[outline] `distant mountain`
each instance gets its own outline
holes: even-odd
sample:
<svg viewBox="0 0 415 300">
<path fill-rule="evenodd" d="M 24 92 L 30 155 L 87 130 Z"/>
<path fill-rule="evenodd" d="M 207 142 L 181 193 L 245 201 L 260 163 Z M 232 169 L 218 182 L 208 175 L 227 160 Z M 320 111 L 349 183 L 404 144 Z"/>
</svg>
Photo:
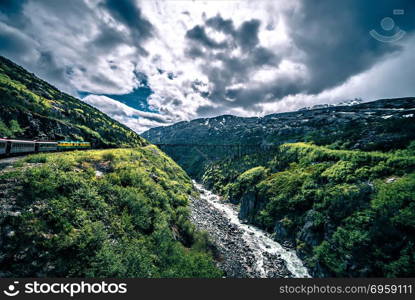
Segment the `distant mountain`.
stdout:
<svg viewBox="0 0 415 300">
<path fill-rule="evenodd" d="M 189 122 L 180 122 L 170 126 L 152 128 L 141 135 L 154 143 L 172 144 L 177 143 L 204 143 L 213 144 L 217 143 L 244 144 L 271 144 L 278 143 L 284 140 L 301 140 L 319 132 L 324 136 L 328 135 L 332 137 L 346 134 L 339 131 L 353 124 L 353 128 L 359 127 L 358 136 L 350 141 L 352 148 L 362 148 L 391 147 L 396 146 L 396 142 L 411 132 L 400 130 L 388 130 L 387 125 L 399 121 L 405 123 L 413 123 L 415 112 L 415 98 L 401 98 L 397 99 L 387 99 L 355 105 L 335 106 L 303 110 L 292 112 L 272 114 L 262 117 L 252 117 L 248 118 L 225 115 L 212 118 L 197 119 Z"/>
<path fill-rule="evenodd" d="M 320 104 L 314 105 L 310 107 L 306 107 L 299 109 L 299 111 L 306 110 L 322 108 L 337 106 L 351 106 L 359 104 L 360 104 L 364 101 L 360 98 L 356 98 L 351 100 L 346 100 L 339 103 L 327 104 Z"/>
<path fill-rule="evenodd" d="M 148 143 L 127 127 L 112 119 L 103 113 L 89 105 L 59 90 L 7 59 L 0 56 L 0 136 L 5 137 L 34 139 L 57 140 L 69 139 L 74 140 L 85 140 L 93 142 L 98 147 L 140 146 Z"/>
<path fill-rule="evenodd" d="M 398 149 L 407 146 L 409 142 L 415 138 L 415 98 L 399 98 L 397 99 L 385 99 L 353 105 L 347 104 L 343 106 L 331 106 L 284 113 L 273 114 L 262 117 L 252 117 L 248 118 L 225 115 L 212 118 L 199 119 L 188 122 L 181 122 L 170 126 L 153 128 L 142 134 L 143 137 L 156 144 L 188 144 L 203 145 L 207 144 L 216 145 L 230 144 L 241 145 L 246 148 L 255 145 L 267 146 L 291 142 L 313 142 L 318 145 L 330 145 L 335 149 L 385 150 Z M 196 150 L 189 147 L 170 146 L 166 145 L 162 148 L 193 176 L 201 175 L 201 165 L 207 161 L 228 157 L 229 152 L 219 147 L 216 149 L 199 146 Z"/>
</svg>

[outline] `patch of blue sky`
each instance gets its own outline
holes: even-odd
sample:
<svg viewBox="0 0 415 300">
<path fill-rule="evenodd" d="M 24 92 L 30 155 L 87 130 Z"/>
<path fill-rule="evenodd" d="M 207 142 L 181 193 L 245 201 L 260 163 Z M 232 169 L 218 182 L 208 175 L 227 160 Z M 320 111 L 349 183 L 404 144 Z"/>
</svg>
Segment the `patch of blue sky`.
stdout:
<svg viewBox="0 0 415 300">
<path fill-rule="evenodd" d="M 120 102 L 128 106 L 141 111 L 149 112 L 158 113 L 158 111 L 151 108 L 148 103 L 148 97 L 154 92 L 147 86 L 141 86 L 134 89 L 131 93 L 118 95 L 116 94 L 96 94 L 83 91 L 77 91 L 81 98 L 90 95 L 94 95 L 105 96 Z"/>
</svg>

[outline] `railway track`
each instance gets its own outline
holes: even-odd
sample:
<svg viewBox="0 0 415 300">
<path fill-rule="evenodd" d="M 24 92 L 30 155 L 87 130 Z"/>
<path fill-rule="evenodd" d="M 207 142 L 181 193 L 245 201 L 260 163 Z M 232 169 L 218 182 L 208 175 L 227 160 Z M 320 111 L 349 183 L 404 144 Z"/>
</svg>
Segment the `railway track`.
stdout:
<svg viewBox="0 0 415 300">
<path fill-rule="evenodd" d="M 23 155 L 19 156 L 11 157 L 0 158 L 0 171 L 4 169 L 17 161 L 25 157 L 27 155 Z"/>
</svg>

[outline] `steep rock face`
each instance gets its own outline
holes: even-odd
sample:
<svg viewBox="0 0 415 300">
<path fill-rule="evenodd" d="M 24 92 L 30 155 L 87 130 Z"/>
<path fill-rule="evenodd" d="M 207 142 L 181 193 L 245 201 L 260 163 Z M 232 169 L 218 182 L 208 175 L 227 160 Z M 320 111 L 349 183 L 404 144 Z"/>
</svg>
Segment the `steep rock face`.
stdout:
<svg viewBox="0 0 415 300">
<path fill-rule="evenodd" d="M 297 233 L 296 238 L 298 240 L 303 241 L 307 244 L 313 247 L 317 246 L 323 238 L 323 233 L 318 226 L 315 225 L 316 222 L 315 222 L 317 211 L 311 209 L 311 210 L 307 211 L 305 215 L 304 225 L 302 226 L 301 230 Z"/>
<path fill-rule="evenodd" d="M 282 221 L 277 221 L 276 220 L 275 225 L 273 230 L 275 234 L 275 239 L 280 242 L 284 242 L 288 240 L 292 240 L 292 235 L 289 231 L 284 225 Z"/>
<path fill-rule="evenodd" d="M 54 87 L 5 58 L 0 56 L 0 137 L 52 140 L 72 139 L 79 140 L 88 140 L 98 147 L 137 146 L 148 144 L 140 136 L 128 128 L 87 104 L 67 94 L 61 92 Z"/>
<path fill-rule="evenodd" d="M 257 207 L 258 202 L 256 200 L 256 194 L 252 191 L 247 193 L 242 196 L 240 201 L 241 205 L 239 213 L 239 218 L 248 222 L 252 222 L 253 220 L 253 215 L 257 210 L 256 205 Z"/>
<path fill-rule="evenodd" d="M 181 122 L 170 126 L 153 128 L 143 133 L 143 137 L 156 144 L 163 144 L 162 149 L 175 159 L 188 173 L 196 177 L 201 176 L 203 166 L 213 161 L 235 155 L 258 151 L 258 147 L 266 148 L 271 145 L 301 141 L 310 141 L 320 145 L 333 144 L 333 147 L 340 149 L 385 150 L 401 148 L 407 146 L 407 141 L 415 138 L 415 98 L 401 98 L 397 99 L 386 99 L 349 106 L 334 106 L 268 115 L 264 117 L 245 118 L 228 115 L 211 118 L 198 119 L 188 122 Z M 228 152 L 221 146 L 214 147 L 209 145 L 227 145 Z M 185 146 L 189 144 L 198 145 L 193 147 Z M 242 145 L 238 148 L 228 145 Z"/>
</svg>

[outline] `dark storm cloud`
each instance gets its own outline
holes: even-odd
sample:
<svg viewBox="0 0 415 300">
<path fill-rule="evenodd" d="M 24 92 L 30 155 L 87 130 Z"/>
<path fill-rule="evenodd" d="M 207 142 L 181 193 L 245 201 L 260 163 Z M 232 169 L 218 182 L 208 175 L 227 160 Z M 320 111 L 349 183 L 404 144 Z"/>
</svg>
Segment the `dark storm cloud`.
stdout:
<svg viewBox="0 0 415 300">
<path fill-rule="evenodd" d="M 17 31 L 16 37 L 10 36 L 12 30 L 6 27 L 10 26 L 13 27 L 21 28 L 25 27 L 28 21 L 22 13 L 23 7 L 27 1 L 25 0 L 18 1 L 12 0 L 0 0 L 0 26 L 0 45 L 0 49 L 4 48 L 5 53 L 13 53 L 13 49 L 19 53 L 28 52 L 26 49 L 21 48 L 27 46 L 28 40 L 24 35 Z"/>
<path fill-rule="evenodd" d="M 260 21 L 254 19 L 243 23 L 239 29 L 236 34 L 236 38 L 238 42 L 238 43 L 243 50 L 248 50 L 252 49 L 257 45 L 259 41 L 258 36 Z"/>
<path fill-rule="evenodd" d="M 21 12 L 25 3 L 26 3 L 26 0 L 17 1 L 15 0 L 1 0 L 0 3 L 0 20 L 3 21 L 8 21 L 6 20 L 10 18 L 8 17 L 13 17 L 15 21 L 15 22 L 19 20 L 15 19 L 21 17 Z"/>
<path fill-rule="evenodd" d="M 134 0 L 106 0 L 104 5 L 115 19 L 125 25 L 130 31 L 132 40 L 134 44 L 138 49 L 143 56 L 148 54 L 146 50 L 140 46 L 143 41 L 153 36 L 154 30 L 153 25 L 142 15 L 141 10 L 136 4 Z"/>
<path fill-rule="evenodd" d="M 15 16 L 20 16 L 24 5 L 27 1 L 28 0 L 22 0 L 18 1 L 14 0 L 1 0 L 0 3 L 0 15 L 12 16 L 17 17 Z"/>
<path fill-rule="evenodd" d="M 117 19 L 129 27 L 133 31 L 134 31 L 142 38 L 149 38 L 152 34 L 153 27 L 151 23 L 143 17 L 140 8 L 136 6 L 135 1 L 133 0 L 106 0 L 105 4 L 112 15 Z"/>
<path fill-rule="evenodd" d="M 286 18 L 288 33 L 294 44 L 290 52 L 279 52 L 260 46 L 258 38 L 261 22 L 255 19 L 245 21 L 237 29 L 232 20 L 225 20 L 219 15 L 206 20 L 204 24 L 192 28 L 186 35 L 191 38 L 186 55 L 190 57 L 202 59 L 201 68 L 213 86 L 208 97 L 212 101 L 227 107 L 239 107 L 254 110 L 258 103 L 277 100 L 287 96 L 301 93 L 310 94 L 317 94 L 325 90 L 342 84 L 352 76 L 367 70 L 379 62 L 383 61 L 387 55 L 401 50 L 401 45 L 394 43 L 388 44 L 377 41 L 369 35 L 369 30 L 380 28 L 379 24 L 382 18 L 389 16 L 394 18 L 397 24 L 409 34 L 414 30 L 415 23 L 409 15 L 415 11 L 415 1 L 384 1 L 378 3 L 356 0 L 340 1 L 325 0 L 317 2 L 303 0 L 300 11 L 287 12 Z M 254 86 L 245 87 L 244 83 L 251 81 L 256 78 L 250 78 L 252 72 L 266 66 L 277 69 L 283 57 L 305 66 L 308 76 L 304 78 L 296 78 L 288 74 Z M 221 43 L 219 48 L 206 33 L 206 27 L 225 34 L 227 43 Z M 213 106 L 201 107 L 198 112 L 206 114 L 216 110 Z M 407 16 L 393 16 L 393 9 L 405 9 Z M 241 50 L 241 55 L 233 56 L 232 51 L 236 48 Z M 267 24 L 266 30 L 272 30 L 276 27 Z M 211 63 L 215 61 L 221 62 L 221 66 Z M 194 32 L 199 33 L 198 38 L 194 38 Z"/>
<path fill-rule="evenodd" d="M 252 52 L 252 60 L 254 65 L 260 65 L 258 66 L 267 65 L 275 65 L 277 64 L 276 57 L 272 51 L 263 47 L 256 47 Z"/>
<path fill-rule="evenodd" d="M 148 54 L 143 45 L 144 41 L 152 37 L 154 29 L 151 23 L 143 16 L 139 7 L 131 0 L 105 0 L 94 7 L 81 0 L 67 1 L 47 0 L 31 1 L 0 0 L 0 55 L 4 55 L 39 75 L 67 92 L 75 92 L 70 79 L 77 74 L 84 74 L 91 85 L 112 87 L 116 89 L 117 85 L 105 71 L 99 72 L 97 67 L 103 67 L 104 62 L 101 58 L 110 54 L 122 45 L 128 45 L 135 48 L 140 56 Z M 118 30 L 113 24 L 100 17 L 100 12 L 108 12 L 117 23 L 126 26 L 128 32 Z M 108 63 L 108 68 L 114 70 L 113 64 Z M 97 31 L 91 39 L 91 32 Z M 135 64 L 139 59 L 131 60 Z"/>
<path fill-rule="evenodd" d="M 205 22 L 206 26 L 208 26 L 220 32 L 222 32 L 228 34 L 234 35 L 235 31 L 233 21 L 231 20 L 225 20 L 219 15 L 216 16 L 211 18 L 210 18 Z"/>
<path fill-rule="evenodd" d="M 186 36 L 189 39 L 199 43 L 205 47 L 210 48 L 233 48 L 236 42 L 244 51 L 252 49 L 257 45 L 259 41 L 258 36 L 260 21 L 255 19 L 250 20 L 242 23 L 236 31 L 232 20 L 225 20 L 219 15 L 215 16 L 215 17 L 207 19 L 204 26 L 198 25 L 187 31 Z M 229 41 L 218 42 L 208 36 L 205 29 L 205 26 L 211 28 L 217 31 L 225 34 L 229 37 Z"/>
<path fill-rule="evenodd" d="M 205 29 L 201 26 L 195 26 L 195 27 L 188 31 L 187 30 L 186 36 L 187 38 L 199 43 L 204 46 L 208 48 L 224 48 L 228 47 L 227 43 L 225 42 L 217 42 L 207 36 Z"/>
<path fill-rule="evenodd" d="M 205 54 L 203 50 L 198 46 L 192 46 L 187 49 L 186 48 L 185 55 L 188 56 L 190 58 L 201 58 L 205 56 Z"/>
<path fill-rule="evenodd" d="M 44 31 L 36 31 L 33 27 L 32 19 L 33 15 L 25 15 L 24 10 L 25 6 L 32 3 L 25 1 L 0 1 L 0 54 L 7 57 L 29 69 L 39 75 L 44 79 L 67 91 L 70 91 L 68 79 L 65 76 L 71 74 L 67 72 L 67 66 L 62 65 L 56 57 L 62 48 L 48 49 L 42 43 L 40 39 L 47 36 L 53 29 L 51 23 L 44 23 L 45 26 Z M 74 20 L 70 16 L 83 15 L 87 12 L 82 2 L 75 4 L 75 1 L 59 1 L 44 0 L 36 2 L 38 10 L 36 18 L 47 18 L 48 15 L 58 18 L 67 24 L 67 28 L 71 28 L 71 24 Z M 67 41 L 73 38 L 70 36 L 66 36 L 61 39 Z"/>
<path fill-rule="evenodd" d="M 1 53 L 9 57 L 18 56 L 23 56 L 29 53 L 33 42 L 26 36 L 13 28 L 10 27 L 5 24 L 0 24 L 0 47 Z"/>
<path fill-rule="evenodd" d="M 368 33 L 372 29 L 380 29 L 379 22 L 385 17 L 392 16 L 393 8 L 405 9 L 409 14 L 415 10 L 415 1 L 381 1 L 375 2 L 355 0 L 341 1 L 324 0 L 315 2 L 303 1 L 303 14 L 295 14 L 289 21 L 290 34 L 298 48 L 305 52 L 306 56 L 304 62 L 311 72 L 310 82 L 302 89 L 308 93 L 318 93 L 325 89 L 342 83 L 350 77 L 368 69 L 383 58 L 387 54 L 401 49 L 397 44 L 389 43 L 382 43 L 372 38 Z M 412 31 L 414 27 L 414 22 L 404 24 L 407 31 Z M 395 16 L 396 22 L 403 21 L 409 19 Z"/>
<path fill-rule="evenodd" d="M 127 38 L 124 35 L 124 34 L 107 25 L 103 25 L 100 29 L 101 29 L 101 31 L 94 40 L 91 41 L 90 45 L 96 48 L 98 52 L 100 50 L 101 50 L 106 52 L 116 48 L 118 46 L 122 44 L 127 42 Z"/>
<path fill-rule="evenodd" d="M 41 51 L 39 57 L 38 64 L 39 72 L 45 74 L 45 78 L 48 80 L 51 79 L 56 80 L 60 82 L 64 82 L 67 80 L 66 75 L 70 76 L 72 72 L 72 69 L 68 67 L 63 67 L 59 65 L 57 60 L 52 52 L 48 51 Z"/>
<path fill-rule="evenodd" d="M 250 80 L 249 75 L 251 71 L 264 66 L 272 66 L 277 67 L 281 60 L 281 56 L 259 45 L 259 40 L 258 36 L 261 23 L 258 19 L 254 19 L 243 22 L 238 28 L 235 27 L 233 21 L 229 19 L 224 19 L 219 15 L 206 20 L 204 25 L 198 25 L 187 31 L 186 36 L 190 42 L 186 55 L 192 58 L 200 58 L 210 62 L 215 61 L 221 62 L 221 66 L 213 65 L 209 63 L 203 64 L 202 69 L 204 73 L 208 76 L 209 80 L 213 87 L 207 97 L 214 102 L 221 103 L 227 106 L 249 106 L 250 104 L 246 97 L 250 96 L 254 93 L 242 91 L 240 88 L 231 88 L 232 84 L 240 82 L 245 82 Z M 207 27 L 226 35 L 226 41 L 219 43 L 208 36 L 205 29 Z M 211 113 L 217 109 L 212 106 L 201 107 L 198 113 Z M 239 48 L 241 55 L 231 55 L 231 51 Z M 255 99 L 258 99 L 258 94 L 255 94 Z M 206 92 L 202 94 L 206 97 Z"/>
</svg>

